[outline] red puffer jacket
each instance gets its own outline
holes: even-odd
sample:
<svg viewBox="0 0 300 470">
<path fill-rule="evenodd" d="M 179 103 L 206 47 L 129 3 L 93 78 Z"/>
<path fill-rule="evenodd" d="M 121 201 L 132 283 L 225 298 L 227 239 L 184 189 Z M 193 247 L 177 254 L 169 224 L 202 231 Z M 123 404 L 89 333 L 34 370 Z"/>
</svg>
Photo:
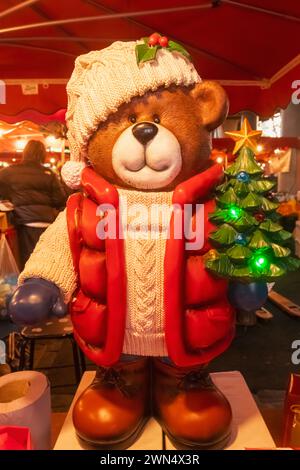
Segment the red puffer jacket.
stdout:
<svg viewBox="0 0 300 470">
<path fill-rule="evenodd" d="M 213 228 L 208 219 L 208 214 L 214 210 L 214 202 L 210 197 L 211 191 L 219 181 L 222 174 L 221 165 L 215 165 L 204 172 L 177 186 L 173 194 L 173 203 L 179 212 L 183 212 L 184 204 L 204 203 L 204 246 L 198 250 L 186 250 L 185 239 L 172 236 L 175 215 L 170 216 L 170 235 L 166 242 L 164 274 L 165 322 L 165 338 L 169 356 L 177 366 L 183 367 L 206 363 L 227 349 L 234 335 L 234 311 L 227 299 L 227 281 L 215 278 L 205 270 L 203 256 L 211 247 L 208 240 L 208 234 Z M 104 180 L 91 169 L 86 167 L 82 175 L 82 186 L 85 194 L 75 194 L 70 197 L 67 206 L 68 227 L 74 267 L 78 274 L 79 286 L 70 305 L 75 337 L 79 345 L 87 356 L 98 365 L 109 366 L 117 362 L 122 352 L 126 319 L 126 275 L 124 255 L 124 241 L 118 232 L 118 223 L 116 237 L 102 240 L 97 237 L 96 230 L 100 217 L 95 214 L 99 204 L 107 204 L 107 211 L 115 210 L 118 218 L 119 197 L 116 188 Z"/>
</svg>

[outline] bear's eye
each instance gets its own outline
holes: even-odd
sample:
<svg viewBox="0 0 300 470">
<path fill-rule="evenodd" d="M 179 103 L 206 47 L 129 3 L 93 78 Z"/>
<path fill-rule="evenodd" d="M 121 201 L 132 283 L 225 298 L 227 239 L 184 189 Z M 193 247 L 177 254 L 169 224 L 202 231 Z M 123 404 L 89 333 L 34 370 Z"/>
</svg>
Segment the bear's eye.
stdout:
<svg viewBox="0 0 300 470">
<path fill-rule="evenodd" d="M 130 115 L 129 118 L 128 118 L 131 123 L 136 123 L 136 116 L 134 115 Z"/>
<path fill-rule="evenodd" d="M 160 122 L 160 119 L 158 115 L 154 115 L 153 117 L 153 121 L 157 124 L 161 123 Z"/>
</svg>

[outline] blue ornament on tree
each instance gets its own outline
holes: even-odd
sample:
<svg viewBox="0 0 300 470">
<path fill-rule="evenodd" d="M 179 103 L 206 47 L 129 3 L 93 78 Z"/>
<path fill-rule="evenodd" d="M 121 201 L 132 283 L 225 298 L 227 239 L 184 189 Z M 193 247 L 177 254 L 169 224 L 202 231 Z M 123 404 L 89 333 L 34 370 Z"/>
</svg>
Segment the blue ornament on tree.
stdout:
<svg viewBox="0 0 300 470">
<path fill-rule="evenodd" d="M 250 179 L 250 177 L 248 173 L 244 171 L 242 171 L 237 174 L 236 179 L 240 182 L 247 183 Z"/>
<path fill-rule="evenodd" d="M 247 242 L 246 236 L 244 234 L 238 233 L 240 234 L 237 234 L 235 238 L 235 242 L 240 245 L 245 245 Z"/>
<path fill-rule="evenodd" d="M 228 296 L 230 303 L 236 308 L 240 310 L 249 311 L 253 311 L 262 307 L 267 299 L 268 293 L 267 284 L 263 282 L 256 282 L 246 284 L 239 282 L 232 281 L 229 285 Z"/>
</svg>

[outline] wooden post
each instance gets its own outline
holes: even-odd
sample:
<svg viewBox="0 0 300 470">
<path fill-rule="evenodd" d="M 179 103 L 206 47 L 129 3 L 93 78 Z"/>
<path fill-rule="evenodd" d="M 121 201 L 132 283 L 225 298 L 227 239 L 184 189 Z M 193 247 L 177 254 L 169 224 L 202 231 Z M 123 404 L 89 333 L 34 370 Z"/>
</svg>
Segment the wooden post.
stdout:
<svg viewBox="0 0 300 470">
<path fill-rule="evenodd" d="M 61 152 L 61 160 L 62 166 L 65 162 L 65 140 L 63 137 L 62 141 Z"/>
</svg>

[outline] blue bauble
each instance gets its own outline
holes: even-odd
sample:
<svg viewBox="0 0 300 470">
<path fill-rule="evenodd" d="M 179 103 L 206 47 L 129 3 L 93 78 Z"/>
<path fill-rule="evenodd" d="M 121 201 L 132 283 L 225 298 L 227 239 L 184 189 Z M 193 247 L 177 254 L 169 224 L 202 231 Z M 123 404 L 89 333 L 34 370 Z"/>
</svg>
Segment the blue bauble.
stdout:
<svg viewBox="0 0 300 470">
<path fill-rule="evenodd" d="M 244 183 L 248 182 L 250 179 L 250 177 L 248 173 L 244 171 L 240 171 L 236 177 L 237 180 Z"/>
<path fill-rule="evenodd" d="M 240 234 L 237 234 L 235 238 L 235 242 L 240 245 L 245 245 L 247 243 L 247 239 L 244 234 L 238 233 Z"/>
<path fill-rule="evenodd" d="M 230 303 L 236 308 L 240 310 L 249 311 L 253 311 L 262 307 L 267 300 L 268 294 L 267 284 L 263 282 L 255 282 L 247 284 L 235 281 L 231 281 L 229 285 L 228 296 Z"/>
</svg>

